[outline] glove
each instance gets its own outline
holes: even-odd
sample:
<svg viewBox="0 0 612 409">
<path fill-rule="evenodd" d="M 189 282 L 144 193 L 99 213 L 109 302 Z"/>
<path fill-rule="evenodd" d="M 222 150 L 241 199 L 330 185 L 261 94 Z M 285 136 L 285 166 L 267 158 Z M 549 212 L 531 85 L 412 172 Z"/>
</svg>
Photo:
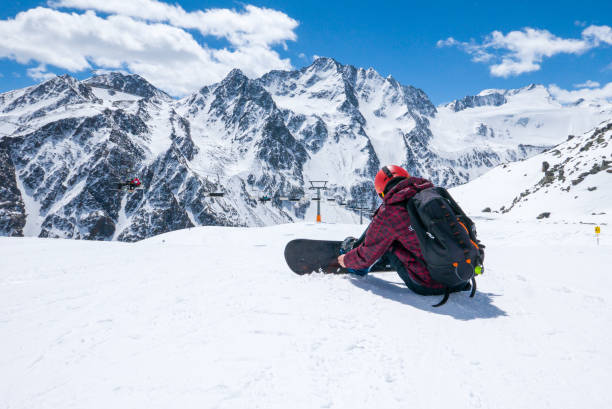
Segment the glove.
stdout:
<svg viewBox="0 0 612 409">
<path fill-rule="evenodd" d="M 354 246 L 357 241 L 357 238 L 350 236 L 346 238 L 342 243 L 339 251 L 340 255 L 345 254 L 352 250 Z M 356 270 L 356 269 L 347 268 L 348 273 L 360 276 L 364 276 L 367 275 L 370 269 L 369 268 Z"/>
<path fill-rule="evenodd" d="M 358 270 L 347 268 L 348 273 L 360 276 L 364 276 L 367 275 L 370 269 L 369 268 L 365 269 L 360 269 Z"/>
<path fill-rule="evenodd" d="M 340 254 L 345 254 L 352 250 L 357 240 L 355 237 L 349 236 L 341 243 L 340 248 Z M 370 270 L 369 268 L 364 268 L 360 270 L 357 270 L 350 268 L 345 269 L 351 274 L 353 274 L 364 277 Z"/>
<path fill-rule="evenodd" d="M 341 245 L 339 252 L 340 255 L 345 254 L 352 250 L 354 245 L 357 240 L 355 237 L 350 236 L 346 238 L 345 238 Z"/>
</svg>

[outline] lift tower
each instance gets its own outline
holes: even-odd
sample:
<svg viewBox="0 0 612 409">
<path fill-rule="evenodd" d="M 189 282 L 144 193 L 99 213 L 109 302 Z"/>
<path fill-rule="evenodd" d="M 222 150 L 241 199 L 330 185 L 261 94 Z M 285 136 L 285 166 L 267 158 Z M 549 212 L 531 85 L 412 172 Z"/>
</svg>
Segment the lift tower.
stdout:
<svg viewBox="0 0 612 409">
<path fill-rule="evenodd" d="M 317 215 L 316 222 L 319 223 L 321 222 L 320 206 L 321 198 L 321 190 L 325 190 L 327 189 L 326 185 L 328 181 L 310 181 L 311 186 L 308 190 L 317 190 L 317 194 L 316 198 L 311 199 L 317 201 Z"/>
</svg>

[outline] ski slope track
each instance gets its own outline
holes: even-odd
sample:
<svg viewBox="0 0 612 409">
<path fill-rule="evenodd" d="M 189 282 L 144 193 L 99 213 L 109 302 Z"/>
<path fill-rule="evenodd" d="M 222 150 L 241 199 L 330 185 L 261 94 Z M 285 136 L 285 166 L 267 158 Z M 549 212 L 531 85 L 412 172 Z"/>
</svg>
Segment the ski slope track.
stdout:
<svg viewBox="0 0 612 409">
<path fill-rule="evenodd" d="M 612 354 L 609 346 L 612 335 L 611 275 L 612 245 L 609 229 L 604 226 L 598 247 L 589 225 L 532 220 L 518 223 L 507 214 L 493 214 L 488 217 L 475 216 L 481 238 L 487 245 L 486 272 L 479 280 L 479 290 L 472 300 L 465 294 L 453 294 L 447 304 L 439 308 L 431 307 L 440 297 L 423 297 L 410 292 L 393 271 L 366 277 L 312 275 L 298 276 L 289 271 L 282 256 L 285 243 L 293 238 L 338 239 L 359 234 L 363 226 L 335 224 L 289 224 L 260 228 L 198 227 L 164 234 L 136 243 L 82 241 L 36 238 L 0 238 L 0 340 L 0 407 L 13 409 L 48 408 L 263 408 L 525 408 L 604 409 L 612 405 L 608 391 Z"/>
<path fill-rule="evenodd" d="M 197 226 L 263 226 L 315 219 L 309 181 L 328 180 L 322 214 L 327 222 L 352 223 L 359 215 L 334 203 L 347 202 L 354 207 L 376 208 L 377 200 L 371 181 L 382 164 L 403 165 L 408 171 L 446 187 L 456 186 L 481 176 L 496 166 L 529 158 L 565 141 L 569 135 L 579 136 L 612 117 L 612 102 L 605 100 L 583 100 L 561 103 L 541 84 L 512 90 L 489 90 L 436 107 L 422 90 L 366 69 L 341 64 L 330 58 L 318 58 L 309 66 L 293 71 L 272 71 L 259 78 L 249 79 L 239 70 L 232 70 L 221 82 L 207 86 L 177 101 L 139 76 L 112 72 L 80 81 L 65 74 L 27 88 L 0 94 L 0 236 L 49 237 L 133 242 L 170 231 Z M 117 183 L 135 177 L 142 181 L 142 189 L 132 193 L 117 190 Z M 224 193 L 224 197 L 211 197 L 209 193 Z M 301 198 L 291 203 L 282 197 Z M 269 202 L 258 201 L 262 197 L 271 197 Z"/>
</svg>

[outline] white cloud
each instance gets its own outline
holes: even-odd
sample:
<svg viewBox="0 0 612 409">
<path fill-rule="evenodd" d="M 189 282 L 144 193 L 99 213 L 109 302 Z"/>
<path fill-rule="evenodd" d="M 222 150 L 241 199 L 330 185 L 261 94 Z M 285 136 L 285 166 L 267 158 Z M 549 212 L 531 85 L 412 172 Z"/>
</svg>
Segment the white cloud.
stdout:
<svg viewBox="0 0 612 409">
<path fill-rule="evenodd" d="M 56 74 L 48 72 L 46 67 L 43 63 L 37 67 L 27 69 L 27 75 L 33 79 L 40 81 L 42 81 L 50 79 L 56 77 Z"/>
<path fill-rule="evenodd" d="M 596 26 L 592 25 L 585 29 L 582 33 L 583 36 L 590 39 L 596 47 L 601 43 L 605 43 L 612 46 L 612 28 L 608 26 Z"/>
<path fill-rule="evenodd" d="M 450 46 L 459 45 L 459 42 L 452 37 L 449 37 L 445 40 L 438 40 L 436 44 L 437 48 L 438 47 Z"/>
<path fill-rule="evenodd" d="M 456 46 L 462 48 L 467 52 L 473 56 L 472 60 L 475 62 L 486 62 L 492 59 L 494 56 L 488 52 L 487 52 L 485 48 L 473 42 L 460 42 L 453 38 L 454 37 L 450 37 L 445 40 L 439 40 L 435 45 L 439 48 L 449 46 Z"/>
<path fill-rule="evenodd" d="M 31 76 L 45 75 L 44 66 L 49 65 L 75 72 L 97 68 L 112 70 L 122 69 L 139 74 L 173 95 L 182 95 L 221 79 L 233 68 L 239 68 L 248 76 L 257 77 L 273 69 L 291 69 L 291 61 L 282 58 L 272 47 L 297 39 L 294 32 L 297 22 L 281 12 L 247 5 L 243 11 L 216 9 L 187 13 L 182 8 L 153 0 L 134 0 L 126 1 L 107 0 L 103 2 L 84 0 L 60 0 L 50 3 L 55 7 L 68 7 L 86 10 L 81 13 L 38 7 L 18 14 L 14 19 L 0 20 L 0 56 L 12 59 L 22 64 L 36 62 L 44 68 L 27 72 Z M 200 43 L 186 30 L 191 30 L 228 40 L 230 47 L 216 49 Z M 101 16 L 90 8 L 110 15 Z"/>
<path fill-rule="evenodd" d="M 602 87 L 592 88 L 584 88 L 577 90 L 566 90 L 561 88 L 554 84 L 549 86 L 549 92 L 558 100 L 563 103 L 572 103 L 582 99 L 590 101 L 597 100 L 605 100 L 609 101 L 612 100 L 612 81 Z"/>
<path fill-rule="evenodd" d="M 584 83 L 578 84 L 574 84 L 574 88 L 596 88 L 600 87 L 600 83 L 595 81 L 589 80 L 588 80 Z"/>
<path fill-rule="evenodd" d="M 288 40 L 297 40 L 294 31 L 298 24 L 295 20 L 283 13 L 275 10 L 246 5 L 245 12 L 241 13 L 228 9 L 209 9 L 205 11 L 186 12 L 182 7 L 165 3 L 155 0 L 55 0 L 48 3 L 55 7 L 75 8 L 85 10 L 94 10 L 106 13 L 121 15 L 157 22 L 166 22 L 173 26 L 188 29 L 195 29 L 204 35 L 211 35 L 221 38 L 225 38 L 233 45 L 257 44 L 267 46 L 273 44 L 281 44 Z"/>
<path fill-rule="evenodd" d="M 559 54 L 581 54 L 604 43 L 612 45 L 612 29 L 608 26 L 596 26 L 592 25 L 583 30 L 581 38 L 577 39 L 558 37 L 546 30 L 527 28 L 520 31 L 512 31 L 506 34 L 496 30 L 484 38 L 483 43 L 469 42 L 460 42 L 451 37 L 437 42 L 437 47 L 456 46 L 461 48 L 472 56 L 473 61 L 490 63 L 489 69 L 493 76 L 506 77 L 539 70 L 544 59 Z"/>
</svg>

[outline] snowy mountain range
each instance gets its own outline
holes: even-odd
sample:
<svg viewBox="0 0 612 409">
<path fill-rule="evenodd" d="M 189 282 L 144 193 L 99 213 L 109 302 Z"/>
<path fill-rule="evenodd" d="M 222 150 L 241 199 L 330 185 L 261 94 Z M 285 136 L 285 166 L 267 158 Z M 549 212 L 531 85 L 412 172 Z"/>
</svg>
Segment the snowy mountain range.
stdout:
<svg viewBox="0 0 612 409">
<path fill-rule="evenodd" d="M 380 165 L 392 163 L 405 166 L 411 173 L 432 179 L 437 185 L 454 186 L 469 181 L 498 165 L 528 158 L 565 141 L 569 135 L 580 135 L 612 117 L 612 104 L 590 101 L 562 104 L 544 86 L 534 85 L 516 90 L 489 90 L 436 108 L 423 91 L 382 76 L 373 70 L 343 65 L 330 58 L 318 58 L 312 65 L 295 71 L 273 71 L 257 79 L 250 79 L 235 69 L 223 80 L 177 101 L 139 76 L 111 73 L 80 81 L 64 75 L 31 87 L 0 94 L 0 235 L 134 241 L 172 230 L 201 225 L 245 226 L 267 225 L 298 220 L 311 213 L 309 181 L 328 180 L 327 197 L 345 201 L 361 197 L 367 205 L 376 203 L 371 182 Z M 117 182 L 136 176 L 141 179 L 144 187 L 132 193 L 116 190 Z M 340 222 L 352 219 L 351 211 L 335 207 Z M 269 203 L 257 201 L 263 195 L 273 198 Z M 284 196 L 302 198 L 297 202 L 282 200 Z M 211 197 L 210 193 L 224 193 L 224 197 Z"/>
</svg>

